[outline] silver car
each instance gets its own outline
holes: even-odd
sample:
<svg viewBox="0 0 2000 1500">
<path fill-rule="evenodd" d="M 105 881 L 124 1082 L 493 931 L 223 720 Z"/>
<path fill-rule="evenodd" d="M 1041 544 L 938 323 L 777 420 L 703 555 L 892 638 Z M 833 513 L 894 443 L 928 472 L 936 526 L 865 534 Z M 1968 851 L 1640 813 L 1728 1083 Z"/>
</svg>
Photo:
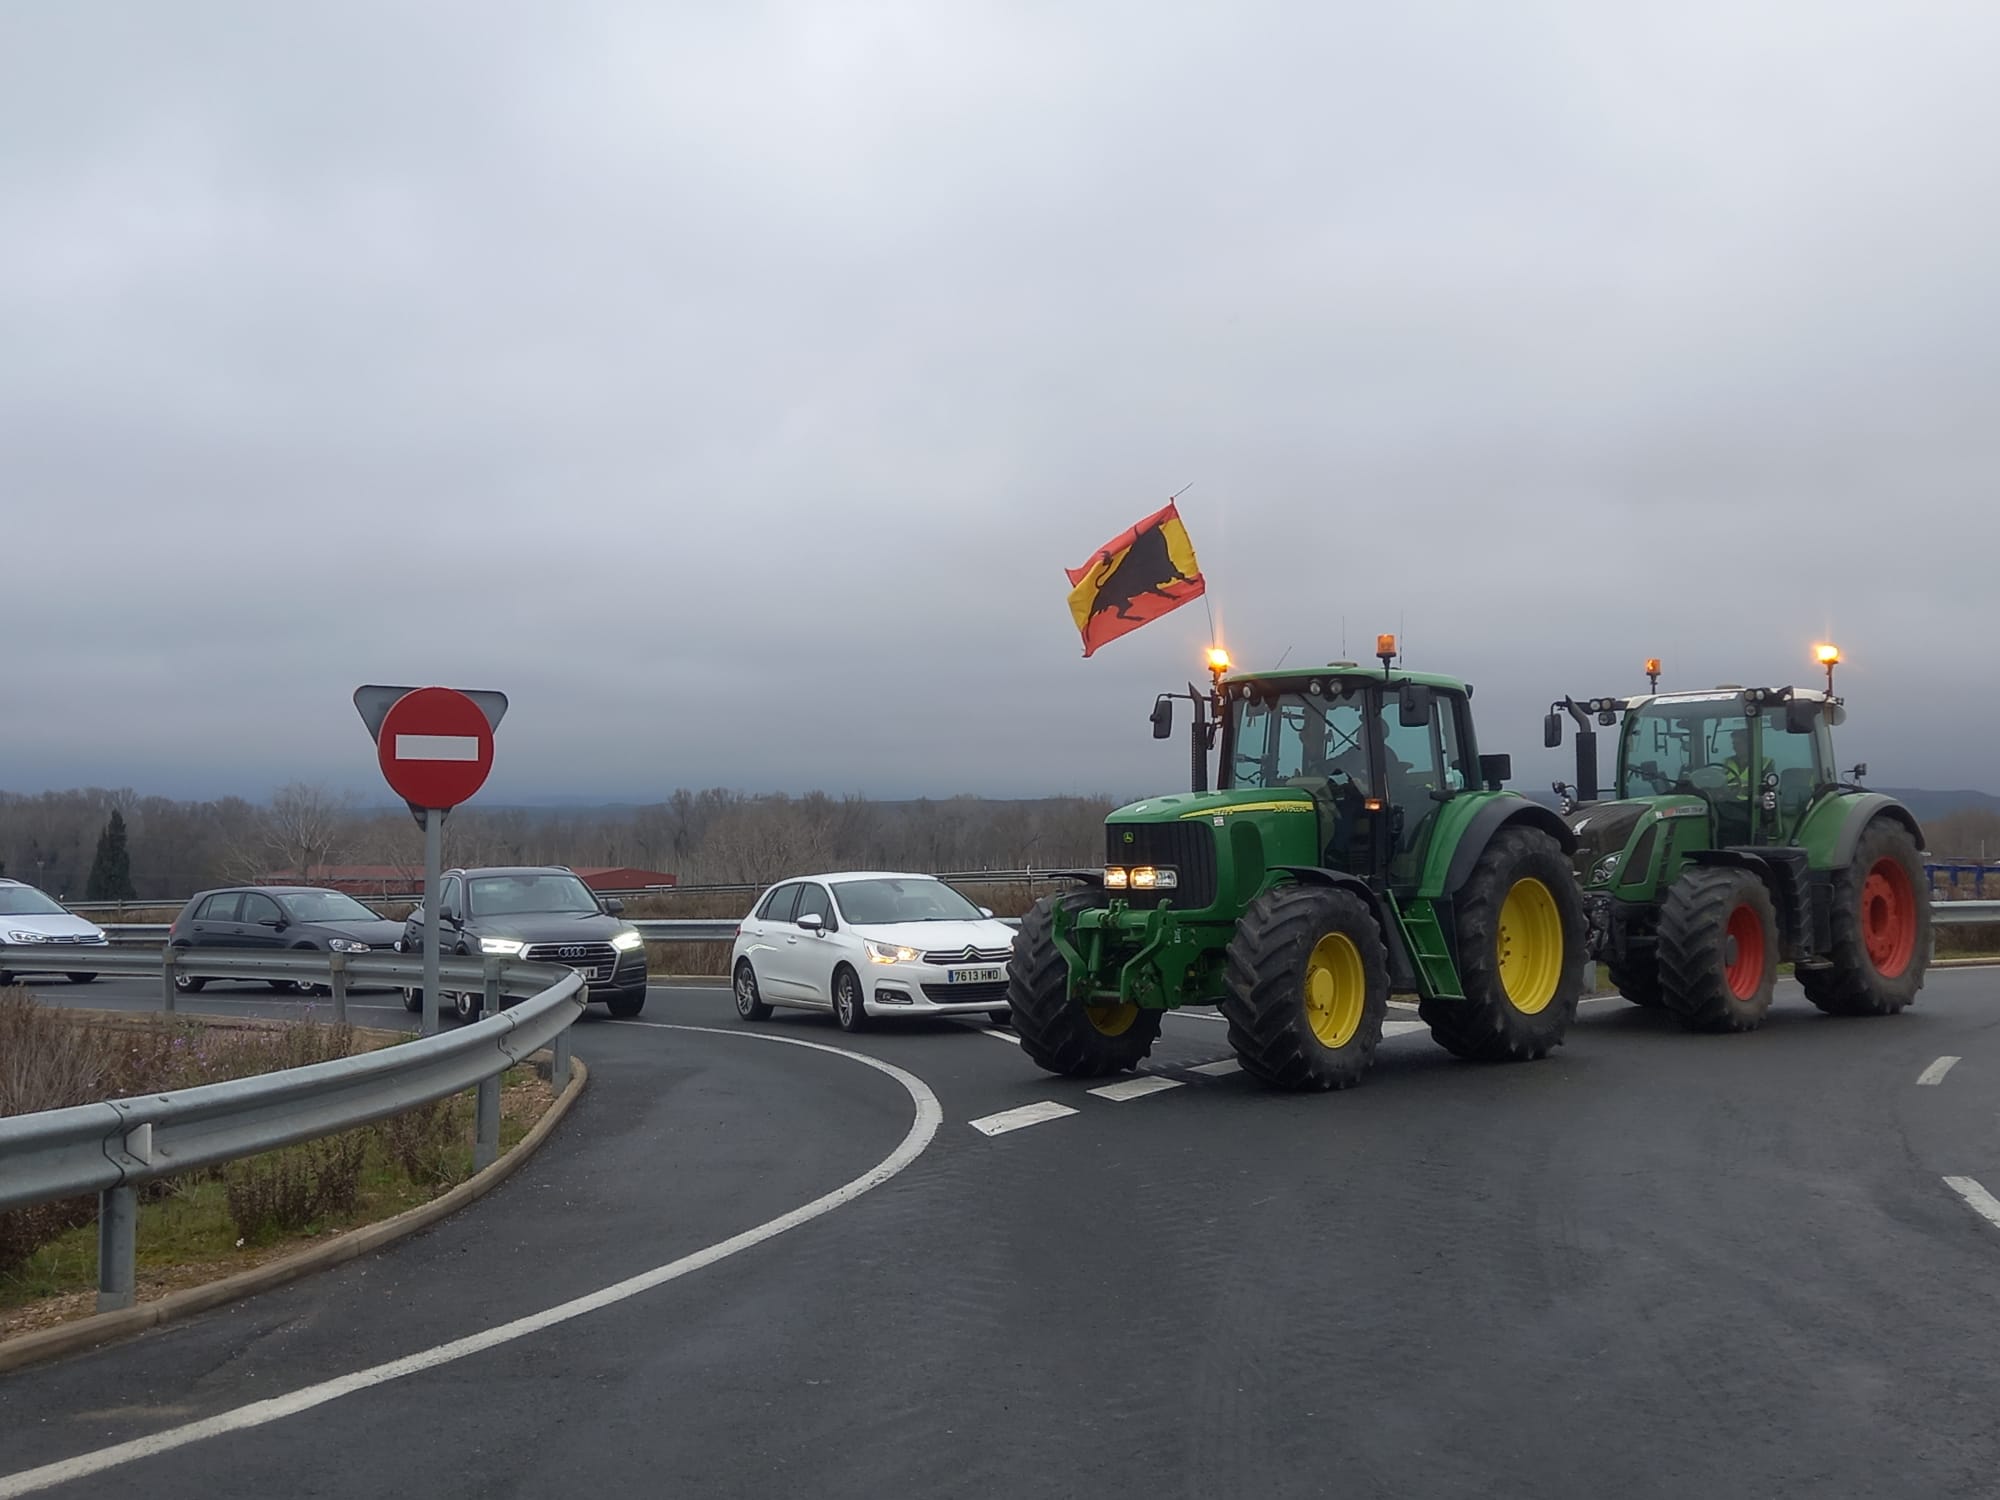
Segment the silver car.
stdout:
<svg viewBox="0 0 2000 1500">
<path fill-rule="evenodd" d="M 15 880 L 0 878 L 0 941 L 7 945 L 0 953 L 0 984 L 12 983 L 20 976 L 32 974 L 62 974 L 73 983 L 90 983 L 98 974 L 84 967 L 93 951 L 108 946 L 108 937 L 98 925 L 73 914 L 38 889 Z"/>
</svg>

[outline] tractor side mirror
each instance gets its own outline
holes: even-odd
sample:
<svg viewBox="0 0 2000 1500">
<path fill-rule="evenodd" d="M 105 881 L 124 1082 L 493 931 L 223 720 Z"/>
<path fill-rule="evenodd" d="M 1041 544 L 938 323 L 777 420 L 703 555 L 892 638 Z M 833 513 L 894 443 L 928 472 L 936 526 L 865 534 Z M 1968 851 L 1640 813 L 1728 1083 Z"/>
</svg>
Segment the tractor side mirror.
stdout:
<svg viewBox="0 0 2000 1500">
<path fill-rule="evenodd" d="M 1788 734 L 1810 734 L 1815 729 L 1816 705 L 1809 700 L 1792 699 L 1786 703 L 1785 728 Z"/>
<path fill-rule="evenodd" d="M 1552 711 L 1545 715 L 1544 724 L 1544 748 L 1557 748 L 1562 742 L 1562 715 L 1558 712 Z"/>
<path fill-rule="evenodd" d="M 1158 739 L 1166 739 L 1172 734 L 1174 710 L 1172 697 L 1161 695 L 1157 700 L 1150 717 L 1153 738 Z"/>
<path fill-rule="evenodd" d="M 1593 730 L 1579 729 L 1575 739 L 1577 801 L 1582 802 L 1593 802 L 1599 799 L 1596 734 Z"/>
<path fill-rule="evenodd" d="M 1511 779 L 1511 757 L 1508 753 L 1495 754 L 1480 754 L 1478 764 L 1480 778 L 1489 790 L 1499 790 L 1503 783 Z"/>
<path fill-rule="evenodd" d="M 1432 690 L 1428 687 L 1405 683 L 1399 692 L 1398 719 L 1401 727 L 1416 728 L 1428 726 L 1432 718 L 1433 697 Z"/>
<path fill-rule="evenodd" d="M 1855 765 L 1848 774 L 1857 781 L 1868 774 L 1868 766 L 1866 762 L 1862 762 Z"/>
</svg>

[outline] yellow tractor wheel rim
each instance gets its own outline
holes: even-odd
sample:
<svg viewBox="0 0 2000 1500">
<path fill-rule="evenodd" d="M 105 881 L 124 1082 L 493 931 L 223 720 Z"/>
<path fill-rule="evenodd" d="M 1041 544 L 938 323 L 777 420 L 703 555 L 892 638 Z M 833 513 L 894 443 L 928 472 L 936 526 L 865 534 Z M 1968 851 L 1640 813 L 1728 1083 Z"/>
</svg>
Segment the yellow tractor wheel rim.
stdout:
<svg viewBox="0 0 2000 1500">
<path fill-rule="evenodd" d="M 1085 1015 L 1092 1028 L 1102 1035 L 1109 1037 L 1121 1036 L 1131 1028 L 1139 1015 L 1139 1007 L 1132 1003 L 1113 1003 L 1085 1007 Z"/>
<path fill-rule="evenodd" d="M 1549 888 L 1535 877 L 1516 881 L 1504 899 L 1499 918 L 1497 949 L 1499 976 L 1509 1002 L 1522 1014 L 1538 1014 L 1552 1002 L 1560 985 L 1564 954 L 1564 933 L 1560 912 Z"/>
<path fill-rule="evenodd" d="M 1319 940 L 1308 957 L 1302 986 L 1304 1014 L 1315 1038 L 1326 1048 L 1337 1051 L 1350 1043 L 1360 1028 L 1365 1009 L 1367 982 L 1361 955 L 1353 940 L 1344 933 L 1329 933 Z"/>
</svg>

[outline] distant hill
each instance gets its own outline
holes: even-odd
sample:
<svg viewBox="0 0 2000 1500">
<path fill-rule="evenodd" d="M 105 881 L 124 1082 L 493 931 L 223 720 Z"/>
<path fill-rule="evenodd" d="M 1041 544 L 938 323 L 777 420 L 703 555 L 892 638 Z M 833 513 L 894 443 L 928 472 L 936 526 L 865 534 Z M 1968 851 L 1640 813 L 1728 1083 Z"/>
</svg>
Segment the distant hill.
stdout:
<svg viewBox="0 0 2000 1500">
<path fill-rule="evenodd" d="M 1903 801 L 1920 821 L 1969 810 L 1978 810 L 2000 814 L 2000 796 L 1974 790 L 1936 791 L 1921 789 L 1870 786 L 1870 790 L 1880 790 Z"/>
</svg>

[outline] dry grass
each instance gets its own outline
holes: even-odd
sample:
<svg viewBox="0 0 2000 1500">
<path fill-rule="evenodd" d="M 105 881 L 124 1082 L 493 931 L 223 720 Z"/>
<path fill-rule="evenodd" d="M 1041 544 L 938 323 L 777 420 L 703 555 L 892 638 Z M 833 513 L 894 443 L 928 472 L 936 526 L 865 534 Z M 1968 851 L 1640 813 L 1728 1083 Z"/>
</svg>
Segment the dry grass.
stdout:
<svg viewBox="0 0 2000 1500">
<path fill-rule="evenodd" d="M 147 1185 L 141 1192 L 139 1263 L 159 1291 L 206 1279 L 254 1266 L 265 1247 L 292 1244 L 391 1215 L 435 1197 L 471 1174 L 473 1101 L 468 1093 L 359 1129 Z M 318 1062 L 384 1044 L 345 1027 L 298 1023 L 207 1023 L 185 1018 L 125 1017 L 92 1020 L 38 1005 L 19 986 L 0 990 L 0 1116 L 168 1090 Z M 0 1212 L 0 1335 L 48 1320 L 19 1311 L 93 1287 L 96 1276 L 94 1196 Z M 503 1080 L 503 1149 L 518 1140 L 553 1098 L 552 1092 L 531 1068 L 515 1068 Z"/>
</svg>

